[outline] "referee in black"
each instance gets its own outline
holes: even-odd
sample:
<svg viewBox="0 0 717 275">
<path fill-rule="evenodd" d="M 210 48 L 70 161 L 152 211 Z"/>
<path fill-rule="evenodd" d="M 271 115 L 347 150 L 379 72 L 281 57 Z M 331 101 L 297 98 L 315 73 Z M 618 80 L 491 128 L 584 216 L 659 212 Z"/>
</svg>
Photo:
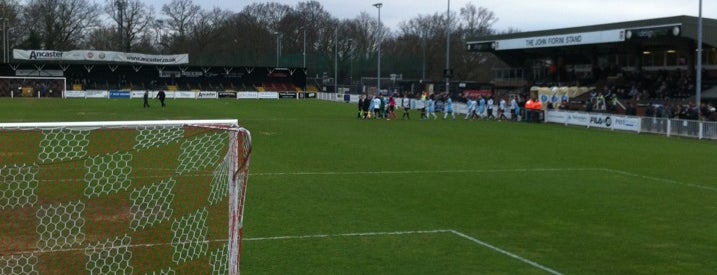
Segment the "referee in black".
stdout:
<svg viewBox="0 0 717 275">
<path fill-rule="evenodd" d="M 166 96 L 164 91 L 162 90 L 161 89 L 158 93 L 156 98 L 160 100 L 161 104 L 161 107 L 164 108 L 165 106 L 165 98 Z"/>
</svg>

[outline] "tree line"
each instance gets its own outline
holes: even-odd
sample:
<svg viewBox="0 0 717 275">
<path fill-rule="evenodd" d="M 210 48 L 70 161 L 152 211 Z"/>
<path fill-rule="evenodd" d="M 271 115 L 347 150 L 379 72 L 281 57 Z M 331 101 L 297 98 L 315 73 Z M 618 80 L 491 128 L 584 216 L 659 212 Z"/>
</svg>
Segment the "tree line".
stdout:
<svg viewBox="0 0 717 275">
<path fill-rule="evenodd" d="M 156 9 L 141 0 L 105 0 L 102 4 L 88 0 L 0 0 L 0 13 L 8 28 L 9 48 L 58 50 L 63 51 L 76 49 L 122 51 L 158 54 L 190 53 L 190 64 L 200 66 L 275 66 L 277 62 L 280 67 L 303 67 L 305 62 L 310 76 L 333 75 L 334 64 L 339 64 L 339 83 L 355 82 L 362 76 L 375 76 L 380 34 L 382 75 L 401 74 L 404 78 L 434 80 L 442 79 L 445 67 L 446 35 L 450 30 L 451 51 L 450 60 L 455 79 L 475 80 L 491 72 L 487 56 L 465 51 L 465 42 L 482 36 L 498 33 L 492 26 L 498 19 L 492 11 L 469 3 L 457 10 L 452 10 L 449 21 L 445 11 L 416 16 L 400 23 L 397 30 L 379 24 L 377 16 L 363 12 L 351 19 L 339 19 L 333 16 L 317 1 L 300 2 L 293 6 L 273 2 L 249 4 L 237 12 L 219 8 L 205 9 L 191 0 L 175 0 Z"/>
</svg>

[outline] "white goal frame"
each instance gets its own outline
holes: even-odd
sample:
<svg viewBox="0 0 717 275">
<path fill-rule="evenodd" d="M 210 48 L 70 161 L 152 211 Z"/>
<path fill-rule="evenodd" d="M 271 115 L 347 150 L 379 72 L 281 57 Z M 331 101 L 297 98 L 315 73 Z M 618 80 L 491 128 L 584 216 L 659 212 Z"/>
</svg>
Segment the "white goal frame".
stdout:
<svg viewBox="0 0 717 275">
<path fill-rule="evenodd" d="M 52 93 L 58 92 L 61 95 L 57 98 L 64 98 L 67 90 L 67 77 L 54 77 L 32 76 L 0 76 L 0 81 L 7 79 L 12 80 L 16 80 L 20 81 L 27 80 L 35 81 L 42 80 L 47 80 L 60 81 L 62 82 L 62 86 L 60 91 L 52 91 Z M 16 93 L 18 89 L 21 89 L 21 87 L 16 87 L 10 86 L 11 89 L 6 92 L 9 92 L 11 98 L 14 98 Z M 37 92 L 37 99 L 42 97 L 40 92 Z M 4 92 L 3 90 L 0 94 Z"/>
</svg>

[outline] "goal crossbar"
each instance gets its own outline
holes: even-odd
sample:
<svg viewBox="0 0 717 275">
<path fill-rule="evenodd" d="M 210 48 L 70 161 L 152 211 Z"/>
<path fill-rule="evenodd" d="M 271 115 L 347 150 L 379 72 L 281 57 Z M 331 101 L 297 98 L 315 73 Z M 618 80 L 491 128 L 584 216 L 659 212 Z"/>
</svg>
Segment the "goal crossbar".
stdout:
<svg viewBox="0 0 717 275">
<path fill-rule="evenodd" d="M 98 121 L 76 122 L 33 122 L 11 123 L 0 123 L 0 129 L 27 128 L 52 128 L 61 127 L 65 128 L 80 127 L 125 127 L 148 126 L 172 126 L 195 125 L 222 125 L 238 127 L 238 120 L 234 119 L 220 119 L 216 120 L 157 120 L 135 121 Z"/>
</svg>

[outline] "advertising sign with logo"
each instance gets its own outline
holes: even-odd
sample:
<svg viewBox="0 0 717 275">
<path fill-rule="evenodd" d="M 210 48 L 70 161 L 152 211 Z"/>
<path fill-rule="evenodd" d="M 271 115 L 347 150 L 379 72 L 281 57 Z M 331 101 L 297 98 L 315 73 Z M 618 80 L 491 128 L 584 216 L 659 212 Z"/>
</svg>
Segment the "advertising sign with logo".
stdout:
<svg viewBox="0 0 717 275">
<path fill-rule="evenodd" d="M 108 98 L 109 94 L 108 91 L 89 90 L 85 92 L 86 94 L 86 98 Z"/>
<path fill-rule="evenodd" d="M 189 54 L 163 55 L 154 55 L 135 53 L 104 51 L 77 50 L 69 51 L 41 50 L 31 50 L 13 49 L 13 58 L 19 60 L 32 60 L 55 61 L 89 61 L 116 62 L 140 64 L 168 65 L 189 64 Z"/>
<path fill-rule="evenodd" d="M 109 98 L 114 99 L 129 99 L 130 97 L 130 92 L 126 91 L 109 91 Z"/>
<path fill-rule="evenodd" d="M 258 99 L 259 97 L 259 93 L 257 92 L 238 92 L 236 93 L 237 99 Z"/>
<path fill-rule="evenodd" d="M 259 92 L 258 94 L 258 98 L 261 99 L 279 99 L 279 93 L 277 92 Z"/>
<path fill-rule="evenodd" d="M 466 90 L 463 92 L 463 96 L 467 98 L 473 98 L 475 99 L 481 96 L 486 98 L 492 96 L 492 91 L 488 90 Z"/>
<path fill-rule="evenodd" d="M 622 130 L 629 131 L 640 132 L 641 128 L 641 119 L 636 117 L 615 117 L 613 121 L 613 128 L 617 130 Z"/>
<path fill-rule="evenodd" d="M 237 92 L 231 91 L 221 91 L 223 92 L 218 92 L 218 96 L 221 98 L 237 98 Z"/>
<path fill-rule="evenodd" d="M 588 126 L 589 124 L 589 116 L 588 114 L 580 113 L 569 113 L 567 116 L 567 124 L 573 125 Z"/>
<path fill-rule="evenodd" d="M 564 124 L 562 123 L 567 123 L 567 117 L 568 113 L 557 111 L 548 111 L 545 116 L 545 120 L 546 122 L 555 123 L 559 123 Z"/>
<path fill-rule="evenodd" d="M 69 91 L 65 91 L 65 98 L 85 98 L 85 91 L 73 91 L 67 90 Z"/>
<path fill-rule="evenodd" d="M 611 116 L 602 114 L 591 114 L 589 118 L 589 119 L 588 127 L 607 128 L 611 128 L 612 124 L 612 120 Z"/>
<path fill-rule="evenodd" d="M 628 116 L 615 116 L 610 114 L 592 113 L 567 112 L 563 111 L 548 111 L 546 114 L 546 122 L 573 125 L 585 126 L 591 128 L 597 128 L 619 130 L 637 132 L 639 133 L 641 129 L 641 118 Z"/>
<path fill-rule="evenodd" d="M 286 92 L 280 92 L 279 94 L 279 98 L 284 99 L 296 99 L 297 97 L 297 93 L 295 92 L 288 92 L 284 91 Z"/>
<path fill-rule="evenodd" d="M 175 92 L 168 92 L 167 95 L 168 98 L 183 99 L 194 99 L 197 97 L 197 93 L 188 91 L 177 91 Z M 175 96 L 170 96 L 172 94 Z"/>
<path fill-rule="evenodd" d="M 134 99 L 135 98 L 143 98 L 144 94 L 144 91 L 131 91 L 130 94 L 130 98 Z M 153 99 L 152 94 L 151 92 L 148 96 L 151 100 L 152 97 Z"/>
<path fill-rule="evenodd" d="M 197 93 L 197 98 L 200 99 L 218 99 L 219 97 L 217 92 L 203 91 L 201 91 Z"/>
</svg>

